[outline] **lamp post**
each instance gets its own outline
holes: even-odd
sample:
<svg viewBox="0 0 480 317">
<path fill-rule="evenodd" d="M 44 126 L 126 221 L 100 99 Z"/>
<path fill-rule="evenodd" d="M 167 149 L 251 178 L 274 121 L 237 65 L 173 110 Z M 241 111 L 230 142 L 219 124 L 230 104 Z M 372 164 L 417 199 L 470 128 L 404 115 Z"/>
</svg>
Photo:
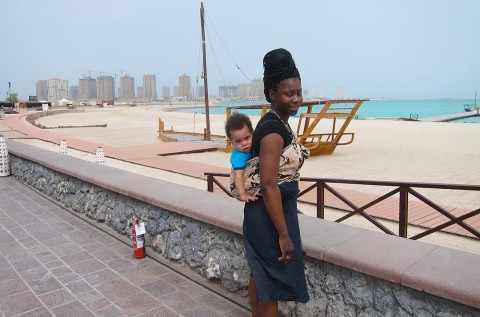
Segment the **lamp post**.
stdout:
<svg viewBox="0 0 480 317">
<path fill-rule="evenodd" d="M 8 82 L 9 90 L 9 102 L 12 103 L 11 92 L 11 82 Z"/>
</svg>

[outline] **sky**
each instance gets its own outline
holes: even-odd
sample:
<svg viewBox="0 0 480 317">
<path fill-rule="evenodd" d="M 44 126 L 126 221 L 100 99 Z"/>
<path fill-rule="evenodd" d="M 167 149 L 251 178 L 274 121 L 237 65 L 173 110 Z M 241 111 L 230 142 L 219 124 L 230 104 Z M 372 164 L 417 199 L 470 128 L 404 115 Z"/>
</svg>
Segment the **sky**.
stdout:
<svg viewBox="0 0 480 317">
<path fill-rule="evenodd" d="M 206 37 L 206 48 L 209 95 L 218 95 L 218 86 L 246 83 L 253 79 L 261 79 L 263 75 L 262 58 L 269 51 L 282 46 L 292 53 L 302 78 L 302 87 L 308 94 L 336 98 L 342 86 L 346 98 L 434 99 L 438 98 L 473 99 L 476 90 L 480 91 L 480 1 L 475 0 L 241 0 L 204 0 Z M 191 77 L 192 87 L 203 86 L 201 44 L 200 1 L 186 0 L 85 0 L 79 1 L 57 0 L 1 0 L 0 5 L 0 29 L 2 41 L 0 48 L 0 100 L 7 98 L 11 81 L 11 92 L 24 99 L 36 94 L 35 85 L 38 80 L 56 78 L 67 79 L 70 85 L 78 85 L 78 79 L 85 76 L 116 75 L 118 85 L 122 73 L 134 77 L 135 86 L 141 86 L 143 74 L 156 74 L 158 95 L 163 86 L 169 86 L 171 95 L 181 75 L 185 73 Z"/>
</svg>

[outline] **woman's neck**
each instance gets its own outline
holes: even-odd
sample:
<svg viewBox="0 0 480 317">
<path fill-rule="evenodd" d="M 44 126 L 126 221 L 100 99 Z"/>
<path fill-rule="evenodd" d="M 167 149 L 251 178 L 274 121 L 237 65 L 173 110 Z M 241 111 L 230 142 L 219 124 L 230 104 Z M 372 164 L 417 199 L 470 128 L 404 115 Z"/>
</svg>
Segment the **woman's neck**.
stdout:
<svg viewBox="0 0 480 317">
<path fill-rule="evenodd" d="M 279 113 L 274 107 L 271 107 L 270 109 L 270 113 L 271 112 L 279 118 L 284 124 L 288 124 L 288 120 L 289 116 L 284 116 Z"/>
</svg>

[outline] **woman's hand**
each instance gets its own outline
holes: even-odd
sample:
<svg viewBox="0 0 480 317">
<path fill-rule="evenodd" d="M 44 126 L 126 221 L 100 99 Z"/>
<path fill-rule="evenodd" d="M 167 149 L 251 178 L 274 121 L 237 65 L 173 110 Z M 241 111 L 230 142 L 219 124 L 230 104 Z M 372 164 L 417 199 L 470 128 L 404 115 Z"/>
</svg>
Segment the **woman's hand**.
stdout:
<svg viewBox="0 0 480 317">
<path fill-rule="evenodd" d="M 286 238 L 279 238 L 279 244 L 282 254 L 278 259 L 278 262 L 282 262 L 284 263 L 288 262 L 292 258 L 294 250 L 294 247 L 292 242 L 289 237 L 288 235 Z"/>
</svg>

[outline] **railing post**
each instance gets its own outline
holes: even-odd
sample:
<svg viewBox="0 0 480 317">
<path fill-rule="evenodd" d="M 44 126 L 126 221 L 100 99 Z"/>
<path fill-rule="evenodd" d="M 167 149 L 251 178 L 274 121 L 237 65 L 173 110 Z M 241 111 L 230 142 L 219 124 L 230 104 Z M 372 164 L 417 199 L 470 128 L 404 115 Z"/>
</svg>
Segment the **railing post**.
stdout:
<svg viewBox="0 0 480 317">
<path fill-rule="evenodd" d="M 402 186 L 400 187 L 399 208 L 399 237 L 407 238 L 408 224 L 408 187 Z"/>
<path fill-rule="evenodd" d="M 213 176 L 211 175 L 207 175 L 207 191 L 212 192 L 213 192 Z"/>
<path fill-rule="evenodd" d="M 317 218 L 322 219 L 324 219 L 324 215 L 325 211 L 324 212 L 325 203 L 325 199 L 324 195 L 325 187 L 323 182 L 317 182 Z"/>
</svg>

